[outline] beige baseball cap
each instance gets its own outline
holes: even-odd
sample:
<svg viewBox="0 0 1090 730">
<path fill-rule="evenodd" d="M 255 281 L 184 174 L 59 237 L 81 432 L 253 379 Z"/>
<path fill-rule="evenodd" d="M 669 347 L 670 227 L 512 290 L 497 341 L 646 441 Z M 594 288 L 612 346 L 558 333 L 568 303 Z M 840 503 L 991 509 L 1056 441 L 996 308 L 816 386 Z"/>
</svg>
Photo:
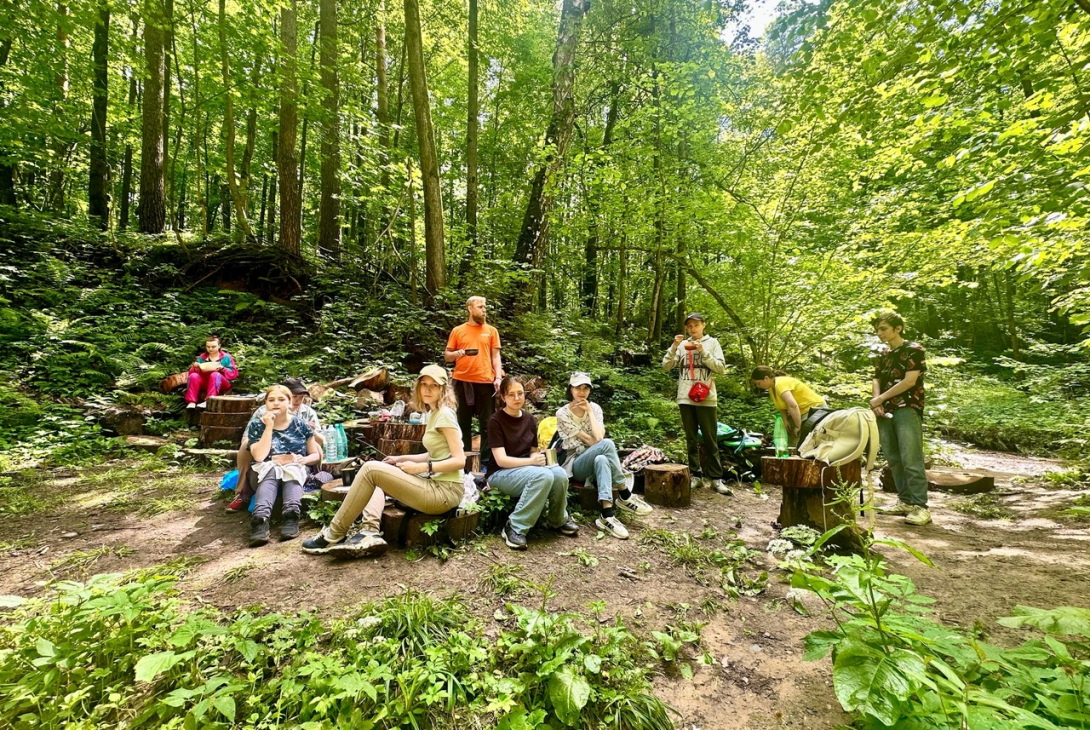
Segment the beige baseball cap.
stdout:
<svg viewBox="0 0 1090 730">
<path fill-rule="evenodd" d="M 436 364 L 431 364 L 426 366 L 420 371 L 419 376 L 427 376 L 432 378 L 438 385 L 445 385 L 449 378 L 449 376 L 446 369 Z"/>
</svg>

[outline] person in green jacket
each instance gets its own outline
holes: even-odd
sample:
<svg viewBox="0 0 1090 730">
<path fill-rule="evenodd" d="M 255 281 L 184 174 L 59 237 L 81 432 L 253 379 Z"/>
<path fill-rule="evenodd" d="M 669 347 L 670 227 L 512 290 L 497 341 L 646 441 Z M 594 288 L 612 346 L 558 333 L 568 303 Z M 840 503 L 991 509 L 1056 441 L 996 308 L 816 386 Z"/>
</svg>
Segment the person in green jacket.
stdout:
<svg viewBox="0 0 1090 730">
<path fill-rule="evenodd" d="M 702 314 L 694 312 L 687 316 L 684 325 L 688 336 L 677 335 L 664 357 L 661 365 L 666 371 L 679 366 L 677 401 L 686 438 L 690 471 L 694 488 L 704 484 L 723 494 L 732 494 L 723 479 L 723 469 L 717 442 L 717 399 L 714 375 L 725 373 L 726 364 L 720 343 L 714 338 L 704 334 L 706 323 Z M 701 455 L 701 441 L 704 447 Z"/>
</svg>

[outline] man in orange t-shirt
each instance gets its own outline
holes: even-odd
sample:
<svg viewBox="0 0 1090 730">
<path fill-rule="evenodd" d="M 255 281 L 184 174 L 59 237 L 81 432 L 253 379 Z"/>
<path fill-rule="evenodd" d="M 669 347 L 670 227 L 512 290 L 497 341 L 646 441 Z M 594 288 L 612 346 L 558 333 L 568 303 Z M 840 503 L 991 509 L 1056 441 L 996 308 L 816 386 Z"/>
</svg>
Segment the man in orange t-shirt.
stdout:
<svg viewBox="0 0 1090 730">
<path fill-rule="evenodd" d="M 464 450 L 470 451 L 472 447 L 472 419 L 476 415 L 481 436 L 480 449 L 480 460 L 482 468 L 490 459 L 487 440 L 488 423 L 493 413 L 495 394 L 504 375 L 501 360 L 499 335 L 496 328 L 486 323 L 486 298 L 474 295 L 467 300 L 468 317 L 467 322 L 454 328 L 450 334 L 444 356 L 446 362 L 456 362 L 453 374 L 454 386 L 457 398 L 457 418 L 462 434 Z"/>
</svg>

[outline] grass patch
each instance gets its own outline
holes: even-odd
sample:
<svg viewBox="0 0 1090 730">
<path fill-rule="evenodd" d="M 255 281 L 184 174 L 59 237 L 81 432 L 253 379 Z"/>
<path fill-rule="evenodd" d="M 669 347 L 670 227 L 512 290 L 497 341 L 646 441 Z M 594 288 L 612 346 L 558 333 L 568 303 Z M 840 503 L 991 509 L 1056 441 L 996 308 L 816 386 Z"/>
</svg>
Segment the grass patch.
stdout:
<svg viewBox="0 0 1090 730">
<path fill-rule="evenodd" d="M 722 549 L 713 546 L 710 540 L 697 541 L 688 531 L 677 532 L 666 529 L 645 530 L 640 539 L 641 544 L 651 545 L 660 549 L 677 565 L 681 566 L 689 576 L 702 585 L 708 585 L 715 579 L 728 596 L 735 598 L 741 595 L 758 595 L 767 586 L 768 574 L 764 571 L 754 574 L 745 571 L 748 565 L 757 561 L 763 554 L 748 549 L 741 540 L 726 540 Z"/>
<path fill-rule="evenodd" d="M 222 581 L 227 584 L 232 585 L 239 583 L 253 570 L 257 567 L 254 563 L 245 563 L 229 570 L 224 573 L 222 577 Z"/>
<path fill-rule="evenodd" d="M 522 565 L 516 563 L 502 564 L 497 563 L 490 566 L 479 582 L 500 597 L 506 597 L 517 598 L 525 594 L 528 587 L 528 583 L 524 576 L 524 570 Z"/>
<path fill-rule="evenodd" d="M 84 574 L 101 559 L 111 555 L 121 558 L 134 554 L 136 550 L 128 546 L 122 545 L 117 546 L 104 545 L 94 548 L 74 551 L 53 560 L 50 565 L 51 569 L 58 571 L 75 570 Z"/>
<path fill-rule="evenodd" d="M 10 542 L 0 542 L 0 554 L 7 554 L 39 547 L 40 542 L 33 533 L 17 538 Z"/>
<path fill-rule="evenodd" d="M 1043 474 L 1041 478 L 1045 485 L 1055 489 L 1080 490 L 1090 487 L 1090 469 L 1084 466 L 1077 466 L 1068 469 L 1049 471 Z"/>
<path fill-rule="evenodd" d="M 1004 520 L 1009 521 L 1015 519 L 1015 514 L 1010 510 L 995 496 L 991 494 L 986 493 L 952 500 L 947 505 L 952 509 L 960 513 L 986 520 Z"/>
</svg>

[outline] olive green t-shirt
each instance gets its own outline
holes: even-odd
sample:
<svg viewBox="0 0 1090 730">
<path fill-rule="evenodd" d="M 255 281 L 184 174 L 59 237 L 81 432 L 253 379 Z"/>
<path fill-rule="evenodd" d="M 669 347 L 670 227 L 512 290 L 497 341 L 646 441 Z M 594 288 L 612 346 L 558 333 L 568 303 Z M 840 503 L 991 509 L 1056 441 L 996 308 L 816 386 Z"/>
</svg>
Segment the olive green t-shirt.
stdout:
<svg viewBox="0 0 1090 730">
<path fill-rule="evenodd" d="M 461 433 L 454 410 L 445 406 L 435 410 L 429 411 L 425 418 L 426 427 L 422 442 L 428 453 L 430 461 L 436 462 L 448 459 L 452 456 L 447 439 L 444 434 L 439 431 L 440 428 L 454 428 L 457 433 L 457 442 L 462 440 Z M 464 478 L 464 470 L 435 473 L 432 478 L 437 481 L 461 483 Z"/>
</svg>

